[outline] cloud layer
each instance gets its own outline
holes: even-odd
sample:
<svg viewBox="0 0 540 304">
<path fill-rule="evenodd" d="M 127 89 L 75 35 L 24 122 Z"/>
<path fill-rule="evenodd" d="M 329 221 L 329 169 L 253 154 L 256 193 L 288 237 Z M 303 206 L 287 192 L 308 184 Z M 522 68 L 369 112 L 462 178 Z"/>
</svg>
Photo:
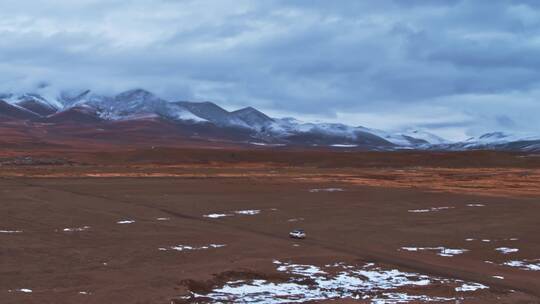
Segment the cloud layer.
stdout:
<svg viewBox="0 0 540 304">
<path fill-rule="evenodd" d="M 251 1 L 247 0 L 131 0 L 44 0 L 24 1 L 2 0 L 0 8 L 0 90 L 31 90 L 45 82 L 56 88 L 93 88 L 105 92 L 115 92 L 135 87 L 143 87 L 169 99 L 211 100 L 230 107 L 251 105 L 275 115 L 289 115 L 394 130 L 410 127 L 423 128 L 453 139 L 495 130 L 540 133 L 540 37 L 540 5 L 537 1 L 457 0 L 364 1 L 282 0 Z"/>
</svg>

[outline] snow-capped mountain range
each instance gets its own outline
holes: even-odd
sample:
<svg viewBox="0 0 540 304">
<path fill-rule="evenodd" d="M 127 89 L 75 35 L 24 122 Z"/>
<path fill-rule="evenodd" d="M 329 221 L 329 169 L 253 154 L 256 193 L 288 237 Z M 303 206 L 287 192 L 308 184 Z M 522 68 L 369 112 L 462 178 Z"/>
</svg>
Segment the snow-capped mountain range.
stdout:
<svg viewBox="0 0 540 304">
<path fill-rule="evenodd" d="M 513 151 L 536 152 L 540 152 L 540 136 L 536 136 L 528 134 L 517 135 L 515 134 L 509 134 L 502 132 L 493 132 L 491 133 L 487 133 L 477 137 L 473 137 L 461 142 L 453 143 L 444 143 L 432 146 L 433 148 L 447 150 L 500 150 Z"/>
<path fill-rule="evenodd" d="M 15 119 L 51 124 L 66 123 L 112 123 L 122 121 L 153 120 L 162 120 L 174 123 L 185 130 L 189 130 L 189 126 L 209 125 L 224 131 L 239 134 L 235 137 L 248 144 L 273 146 L 279 145 L 324 146 L 339 148 L 363 148 L 373 150 L 422 149 L 462 150 L 473 149 L 513 149 L 531 151 L 540 151 L 540 137 L 518 137 L 498 132 L 488 134 L 459 143 L 453 143 L 428 132 L 414 129 L 398 133 L 393 133 L 359 126 L 357 127 L 334 123 L 316 123 L 302 122 L 292 118 L 272 118 L 252 107 L 248 107 L 230 112 L 211 102 L 172 101 L 163 99 L 143 89 L 134 89 L 111 96 L 95 94 L 89 90 L 73 93 L 65 92 L 53 98 L 31 93 L 19 94 L 0 94 L 0 120 Z"/>
</svg>

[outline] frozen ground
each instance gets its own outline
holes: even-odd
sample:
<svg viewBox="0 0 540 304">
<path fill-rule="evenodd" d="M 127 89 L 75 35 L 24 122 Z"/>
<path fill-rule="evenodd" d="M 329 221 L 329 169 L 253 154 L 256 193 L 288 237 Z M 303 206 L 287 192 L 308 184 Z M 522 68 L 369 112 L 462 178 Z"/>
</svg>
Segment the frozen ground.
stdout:
<svg viewBox="0 0 540 304">
<path fill-rule="evenodd" d="M 444 302 L 459 299 L 459 297 L 450 297 L 436 294 L 437 285 L 452 286 L 459 295 L 489 288 L 487 286 L 477 283 L 446 279 L 379 267 L 372 263 L 361 265 L 351 265 L 343 263 L 337 263 L 320 267 L 313 265 L 295 264 L 274 260 L 276 271 L 290 275 L 290 279 L 282 282 L 274 282 L 262 279 L 230 281 L 206 294 L 192 293 L 190 297 L 184 298 L 199 303 L 266 303 L 270 304 L 283 303 L 299 303 L 335 299 L 360 299 L 369 301 L 373 303 L 393 303 Z"/>
</svg>

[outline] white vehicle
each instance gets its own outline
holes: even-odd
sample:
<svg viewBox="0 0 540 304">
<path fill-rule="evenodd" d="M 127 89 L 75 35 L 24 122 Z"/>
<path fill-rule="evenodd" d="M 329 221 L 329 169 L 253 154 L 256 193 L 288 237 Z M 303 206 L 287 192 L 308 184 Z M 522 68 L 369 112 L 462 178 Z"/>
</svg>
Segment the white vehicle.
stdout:
<svg viewBox="0 0 540 304">
<path fill-rule="evenodd" d="M 306 236 L 306 234 L 303 229 L 296 229 L 292 231 L 289 234 L 290 237 L 296 239 L 304 239 Z"/>
</svg>

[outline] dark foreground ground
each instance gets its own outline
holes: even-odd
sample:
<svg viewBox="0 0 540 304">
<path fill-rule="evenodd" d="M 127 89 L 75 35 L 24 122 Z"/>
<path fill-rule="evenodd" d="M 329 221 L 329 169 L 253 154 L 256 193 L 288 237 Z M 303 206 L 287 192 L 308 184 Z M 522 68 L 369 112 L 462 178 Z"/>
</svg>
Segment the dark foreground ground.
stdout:
<svg viewBox="0 0 540 304">
<path fill-rule="evenodd" d="M 480 283 L 489 287 L 467 292 L 457 291 L 455 282 L 399 287 L 392 291 L 442 298 L 434 303 L 540 303 L 540 272 L 503 265 L 509 261 L 538 261 L 540 257 L 540 194 L 538 157 L 529 155 L 490 155 L 481 154 L 413 155 L 409 164 L 406 156 L 378 154 L 350 156 L 364 161 L 332 164 L 328 156 L 339 159 L 339 154 L 306 155 L 307 166 L 297 154 L 287 162 L 279 157 L 262 162 L 257 155 L 248 160 L 241 153 L 234 156 L 238 161 L 179 162 L 146 152 L 137 158 L 114 160 L 114 153 L 105 157 L 68 155 L 61 164 L 26 164 L 19 158 L 5 158 L 0 170 L 0 303 L 183 303 L 211 301 L 202 297 L 194 299 L 192 294 L 205 295 L 231 281 L 265 280 L 276 283 L 288 281 L 293 274 L 277 271 L 275 261 L 318 266 L 343 262 L 349 265 L 360 265 L 371 262 L 381 267 L 450 280 Z M 468 250 L 453 256 L 439 256 L 435 250 L 407 250 L 402 248 L 439 247 Z M 305 228 L 309 238 L 299 241 L 289 239 L 286 233 L 295 228 Z M 385 298 L 379 290 L 362 299 L 345 299 L 337 303 L 371 303 L 377 296 Z M 171 248 L 180 245 L 203 249 L 178 251 Z M 258 210 L 257 214 L 237 214 L 243 210 Z M 519 249 L 505 254 L 495 248 Z M 305 280 L 302 284 L 315 289 L 313 281 Z M 204 215 L 225 214 L 230 216 L 214 218 Z M 226 245 L 212 249 L 209 244 Z M 426 301 L 413 300 L 406 303 L 422 303 Z"/>
</svg>

